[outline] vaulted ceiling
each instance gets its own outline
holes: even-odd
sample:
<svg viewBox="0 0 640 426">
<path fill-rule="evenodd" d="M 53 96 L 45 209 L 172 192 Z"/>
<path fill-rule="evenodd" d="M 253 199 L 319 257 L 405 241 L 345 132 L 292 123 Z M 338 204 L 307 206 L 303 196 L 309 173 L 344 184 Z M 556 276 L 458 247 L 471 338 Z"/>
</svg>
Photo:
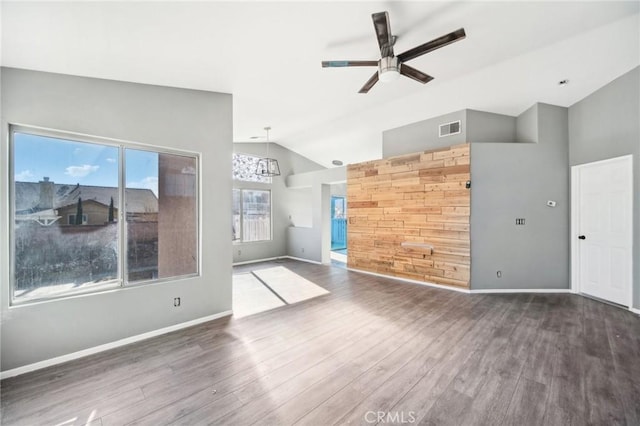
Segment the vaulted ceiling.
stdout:
<svg viewBox="0 0 640 426">
<path fill-rule="evenodd" d="M 248 142 L 265 135 L 263 128 L 271 125 L 270 139 L 328 167 L 334 158 L 348 163 L 380 158 L 382 131 L 467 107 L 516 116 L 537 101 L 568 106 L 640 64 L 640 3 L 603 1 L 536 2 L 254 2 L 5 2 L 1 3 L 2 42 L 1 63 L 6 66 L 127 81 L 230 93 L 234 96 L 234 142 Z M 370 14 L 388 10 L 398 53 L 464 26 L 466 39 L 413 60 L 410 65 L 436 78 L 426 85 L 404 78 L 385 84 L 379 83 L 366 95 L 356 93 L 373 72 L 372 68 L 321 69 L 321 59 L 379 59 L 379 51 Z M 570 79 L 568 86 L 559 87 L 558 80 Z"/>
</svg>

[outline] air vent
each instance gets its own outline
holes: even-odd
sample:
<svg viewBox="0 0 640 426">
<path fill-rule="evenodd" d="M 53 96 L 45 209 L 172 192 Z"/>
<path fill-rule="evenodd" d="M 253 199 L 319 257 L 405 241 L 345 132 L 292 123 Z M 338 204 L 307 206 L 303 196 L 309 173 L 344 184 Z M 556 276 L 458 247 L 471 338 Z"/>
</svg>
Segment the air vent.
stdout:
<svg viewBox="0 0 640 426">
<path fill-rule="evenodd" d="M 460 120 L 452 122 L 439 125 L 439 137 L 443 137 L 447 136 L 461 133 L 461 122 Z"/>
</svg>

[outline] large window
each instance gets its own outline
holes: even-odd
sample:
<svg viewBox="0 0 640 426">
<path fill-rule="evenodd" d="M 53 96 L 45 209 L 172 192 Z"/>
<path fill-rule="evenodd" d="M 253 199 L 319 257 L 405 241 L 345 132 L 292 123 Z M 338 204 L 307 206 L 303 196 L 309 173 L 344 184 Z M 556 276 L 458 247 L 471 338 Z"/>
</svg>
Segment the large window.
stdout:
<svg viewBox="0 0 640 426">
<path fill-rule="evenodd" d="M 198 157 L 192 154 L 144 148 L 98 140 L 85 140 L 68 134 L 46 133 L 27 128 L 11 127 L 12 166 L 12 299 L 14 303 L 58 297 L 145 282 L 156 282 L 160 279 L 198 274 Z"/>
<path fill-rule="evenodd" d="M 240 242 L 250 242 L 271 240 L 271 193 L 267 190 L 241 189 L 233 189 L 233 224 L 232 229 L 233 241 Z"/>
</svg>

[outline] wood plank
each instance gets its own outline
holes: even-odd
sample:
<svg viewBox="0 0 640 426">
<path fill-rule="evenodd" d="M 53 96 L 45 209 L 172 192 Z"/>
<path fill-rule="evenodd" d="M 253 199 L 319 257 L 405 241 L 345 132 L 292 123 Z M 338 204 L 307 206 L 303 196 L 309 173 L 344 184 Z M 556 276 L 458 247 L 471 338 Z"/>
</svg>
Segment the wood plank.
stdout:
<svg viewBox="0 0 640 426">
<path fill-rule="evenodd" d="M 220 319 L 91 356 L 1 381 L 0 392 L 2 424 L 89 424 L 93 425 L 152 424 L 295 424 L 367 424 L 364 415 L 370 409 L 393 413 L 414 413 L 412 424 L 638 424 L 638 372 L 640 368 L 640 317 L 625 310 L 576 295 L 542 294 L 469 295 L 352 272 L 342 268 L 288 261 L 236 267 L 237 272 L 281 264 L 330 291 L 330 295 L 240 319 Z M 404 256 L 391 267 L 403 268 L 408 262 L 429 268 L 431 259 L 416 259 Z M 376 257 L 382 261 L 396 257 L 377 252 Z"/>
<path fill-rule="evenodd" d="M 365 366 L 378 360 L 397 349 L 398 342 L 410 337 L 396 334 L 397 327 L 402 327 L 410 330 L 418 315 L 410 310 L 398 319 L 396 323 L 389 321 L 386 326 L 378 329 L 373 338 L 359 344 L 352 344 L 348 346 L 348 350 L 344 350 L 334 356 L 327 357 L 310 368 L 302 366 L 303 370 L 297 374 L 289 367 L 284 375 L 273 376 L 272 381 L 256 383 L 257 387 L 244 388 L 234 393 L 246 402 L 242 410 L 237 410 L 217 420 L 221 424 L 250 424 L 258 421 L 262 421 L 267 414 L 325 378 L 329 375 L 343 377 L 358 371 L 358 367 L 354 363 Z M 347 364 L 346 359 L 352 360 Z"/>
<path fill-rule="evenodd" d="M 435 326 L 430 326 L 420 329 L 413 339 L 408 340 L 387 357 L 368 369 L 345 387 L 314 409 L 298 422 L 309 425 L 333 423 L 330 419 L 340 418 L 339 423 L 346 424 L 360 417 L 361 411 L 353 417 L 352 407 L 360 403 L 376 389 L 397 377 L 397 372 L 409 362 L 413 361 L 412 366 L 412 371 L 423 366 L 423 359 L 439 357 L 462 336 L 466 334 L 472 321 L 468 319 L 456 320 L 450 317 L 445 317 Z M 486 303 L 485 299 L 477 298 L 464 304 L 468 307 Z M 344 412 L 343 418 L 339 416 Z M 447 338 L 442 337 L 447 333 Z"/>
<path fill-rule="evenodd" d="M 435 175 L 442 176 L 452 174 L 459 174 L 470 173 L 470 165 L 454 165 L 454 166 L 434 168 L 424 169 L 420 169 L 418 175 L 421 177 L 431 176 Z"/>
<path fill-rule="evenodd" d="M 430 191 L 434 192 L 435 191 L 457 191 L 465 188 L 465 182 L 461 181 L 452 181 L 454 182 L 432 183 L 424 183 L 424 190 L 429 192 Z"/>
<path fill-rule="evenodd" d="M 347 204 L 348 208 L 350 209 L 363 208 L 361 207 L 368 208 L 373 208 L 378 207 L 378 202 L 376 201 L 348 201 Z"/>
<path fill-rule="evenodd" d="M 545 385 L 521 376 L 516 387 L 504 421 L 507 424 L 538 424 L 544 416 L 547 396 L 547 389 Z"/>
</svg>

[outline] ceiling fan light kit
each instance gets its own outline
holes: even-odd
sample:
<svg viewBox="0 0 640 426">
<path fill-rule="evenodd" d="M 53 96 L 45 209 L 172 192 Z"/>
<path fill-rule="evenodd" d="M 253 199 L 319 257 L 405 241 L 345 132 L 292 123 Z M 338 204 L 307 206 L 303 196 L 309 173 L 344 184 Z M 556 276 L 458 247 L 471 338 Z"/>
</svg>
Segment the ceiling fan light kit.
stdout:
<svg viewBox="0 0 640 426">
<path fill-rule="evenodd" d="M 397 79 L 400 75 L 397 57 L 388 57 L 382 58 L 379 62 L 379 68 L 378 70 L 379 80 L 384 83 L 393 81 Z"/>
<path fill-rule="evenodd" d="M 397 38 L 391 34 L 388 11 L 371 14 L 380 50 L 381 59 L 377 61 L 356 60 L 322 61 L 322 67 L 332 67 L 377 66 L 378 70 L 365 84 L 358 93 L 367 93 L 378 81 L 387 82 L 395 80 L 401 74 L 423 84 L 431 81 L 433 77 L 409 66 L 405 62 L 465 38 L 466 34 L 463 28 L 455 31 L 411 49 L 395 57 L 393 49 Z"/>
</svg>

